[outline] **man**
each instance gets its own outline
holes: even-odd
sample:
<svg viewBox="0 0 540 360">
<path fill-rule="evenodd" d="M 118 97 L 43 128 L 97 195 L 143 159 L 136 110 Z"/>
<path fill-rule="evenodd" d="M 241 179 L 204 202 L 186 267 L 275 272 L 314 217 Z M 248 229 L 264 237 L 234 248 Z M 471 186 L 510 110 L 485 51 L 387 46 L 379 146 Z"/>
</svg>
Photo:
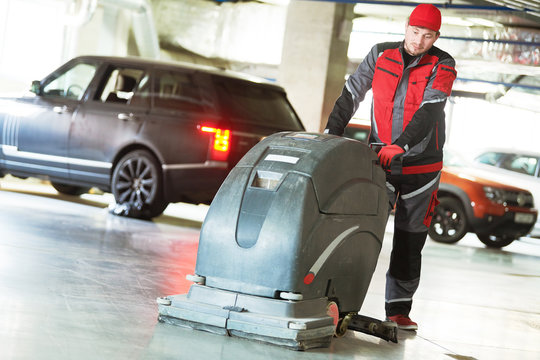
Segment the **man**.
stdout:
<svg viewBox="0 0 540 360">
<path fill-rule="evenodd" d="M 454 59 L 447 53 L 433 45 L 440 35 L 441 15 L 439 10 L 431 4 L 420 4 L 412 11 L 405 28 L 405 39 L 401 42 L 376 44 L 348 80 L 330 115 L 325 132 L 342 136 L 345 127 L 355 112 L 369 89 L 373 90 L 370 143 L 383 145 L 378 154 L 380 162 L 387 175 L 387 192 L 390 200 L 389 211 L 395 207 L 395 226 L 390 264 L 386 277 L 385 307 L 387 319 L 396 322 L 400 329 L 417 330 L 417 324 L 409 318 L 413 296 L 419 285 L 421 264 L 421 251 L 425 243 L 434 208 L 438 202 L 436 196 L 438 188 L 443 155 L 442 150 L 445 139 L 445 120 L 444 107 L 456 76 Z"/>
</svg>

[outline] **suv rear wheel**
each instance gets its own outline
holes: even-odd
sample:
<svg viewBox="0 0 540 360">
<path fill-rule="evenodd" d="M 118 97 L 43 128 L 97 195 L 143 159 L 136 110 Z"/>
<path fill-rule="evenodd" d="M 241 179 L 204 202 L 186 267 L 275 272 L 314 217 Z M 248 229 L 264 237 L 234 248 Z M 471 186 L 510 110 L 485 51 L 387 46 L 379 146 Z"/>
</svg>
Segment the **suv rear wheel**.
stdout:
<svg viewBox="0 0 540 360">
<path fill-rule="evenodd" d="M 500 236 L 481 234 L 477 234 L 477 236 L 481 242 L 487 246 L 487 247 L 496 248 L 501 248 L 508 245 L 514 241 L 515 239 L 512 237 L 504 236 Z"/>
<path fill-rule="evenodd" d="M 466 214 L 459 200 L 449 197 L 442 197 L 434 212 L 431 225 L 428 231 L 429 236 L 435 241 L 445 243 L 455 243 L 464 237 L 467 232 L 467 221 Z"/>
<path fill-rule="evenodd" d="M 114 169 L 112 181 L 112 189 L 117 205 L 125 207 L 122 211 L 125 215 L 138 218 L 150 218 L 158 216 L 164 211 L 168 204 L 163 197 L 161 166 L 152 154 L 145 150 L 135 150 L 123 156 Z"/>
</svg>

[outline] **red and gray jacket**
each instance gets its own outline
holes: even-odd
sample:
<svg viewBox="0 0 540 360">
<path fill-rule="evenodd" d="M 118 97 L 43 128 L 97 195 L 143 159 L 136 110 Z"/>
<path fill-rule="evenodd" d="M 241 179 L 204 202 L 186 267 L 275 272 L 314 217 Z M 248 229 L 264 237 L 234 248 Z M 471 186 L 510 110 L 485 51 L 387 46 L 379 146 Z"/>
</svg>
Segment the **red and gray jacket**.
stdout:
<svg viewBox="0 0 540 360">
<path fill-rule="evenodd" d="M 347 124 L 354 114 L 369 88 L 373 90 L 373 99 L 371 111 L 371 126 L 370 143 L 396 144 L 404 149 L 402 174 L 426 173 L 440 170 L 442 166 L 442 150 L 445 140 L 445 120 L 444 107 L 456 76 L 455 61 L 449 54 L 434 46 L 425 54 L 412 58 L 408 66 L 404 67 L 403 55 L 403 41 L 375 45 L 353 74 L 347 79 L 341 95 L 338 99 L 330 115 L 325 132 L 336 135 L 342 135 Z"/>
</svg>

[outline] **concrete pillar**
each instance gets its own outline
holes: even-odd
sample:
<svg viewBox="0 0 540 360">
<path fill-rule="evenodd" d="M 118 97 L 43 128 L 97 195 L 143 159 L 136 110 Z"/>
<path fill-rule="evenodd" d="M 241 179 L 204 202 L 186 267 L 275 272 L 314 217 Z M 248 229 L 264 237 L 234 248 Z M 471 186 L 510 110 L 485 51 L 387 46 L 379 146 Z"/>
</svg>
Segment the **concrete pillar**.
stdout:
<svg viewBox="0 0 540 360">
<path fill-rule="evenodd" d="M 288 9 L 281 64 L 279 68 L 278 81 L 286 90 L 290 100 L 308 131 L 319 132 L 323 130 L 335 101 L 340 94 L 344 84 L 347 65 L 347 52 L 352 25 L 353 11 L 354 4 L 343 4 L 331 2 L 307 1 L 297 1 L 290 1 Z"/>
</svg>

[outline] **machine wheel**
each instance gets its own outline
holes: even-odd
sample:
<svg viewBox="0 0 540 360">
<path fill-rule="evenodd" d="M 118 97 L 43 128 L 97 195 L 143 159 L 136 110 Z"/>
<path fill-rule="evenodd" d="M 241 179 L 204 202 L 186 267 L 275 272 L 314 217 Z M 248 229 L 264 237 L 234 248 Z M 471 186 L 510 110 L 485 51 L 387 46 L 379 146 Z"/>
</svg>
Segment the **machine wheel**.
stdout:
<svg viewBox="0 0 540 360">
<path fill-rule="evenodd" d="M 355 314 L 356 313 L 343 313 L 345 314 L 341 314 L 341 316 L 336 327 L 335 334 L 336 337 L 340 337 L 344 336 L 347 331 L 348 327 L 349 324 L 352 318 Z"/>
<path fill-rule="evenodd" d="M 169 298 L 165 297 L 158 297 L 156 300 L 157 303 L 161 305 L 170 306 L 172 302 Z"/>
<path fill-rule="evenodd" d="M 161 167 L 158 161 L 147 150 L 136 150 L 127 154 L 119 161 L 114 170 L 111 186 L 115 200 L 118 205 L 127 206 L 125 213 L 127 216 L 139 218 L 152 218 L 160 215 L 165 209 L 168 204 L 163 198 L 162 179 Z"/>
<path fill-rule="evenodd" d="M 186 277 L 187 280 L 200 285 L 204 285 L 205 283 L 205 277 L 194 274 L 187 274 Z"/>
<path fill-rule="evenodd" d="M 59 193 L 67 195 L 78 196 L 88 192 L 90 189 L 90 187 L 85 187 L 70 185 L 55 182 L 51 182 L 51 184 Z"/>
<path fill-rule="evenodd" d="M 435 241 L 449 244 L 458 242 L 467 232 L 467 221 L 466 214 L 459 200 L 449 197 L 443 197 L 435 209 L 431 225 L 428 232 L 429 236 Z"/>
<path fill-rule="evenodd" d="M 482 243 L 491 248 L 501 248 L 506 246 L 513 242 L 515 239 L 512 237 L 504 236 L 500 236 L 481 234 L 477 234 L 477 236 Z"/>
</svg>

